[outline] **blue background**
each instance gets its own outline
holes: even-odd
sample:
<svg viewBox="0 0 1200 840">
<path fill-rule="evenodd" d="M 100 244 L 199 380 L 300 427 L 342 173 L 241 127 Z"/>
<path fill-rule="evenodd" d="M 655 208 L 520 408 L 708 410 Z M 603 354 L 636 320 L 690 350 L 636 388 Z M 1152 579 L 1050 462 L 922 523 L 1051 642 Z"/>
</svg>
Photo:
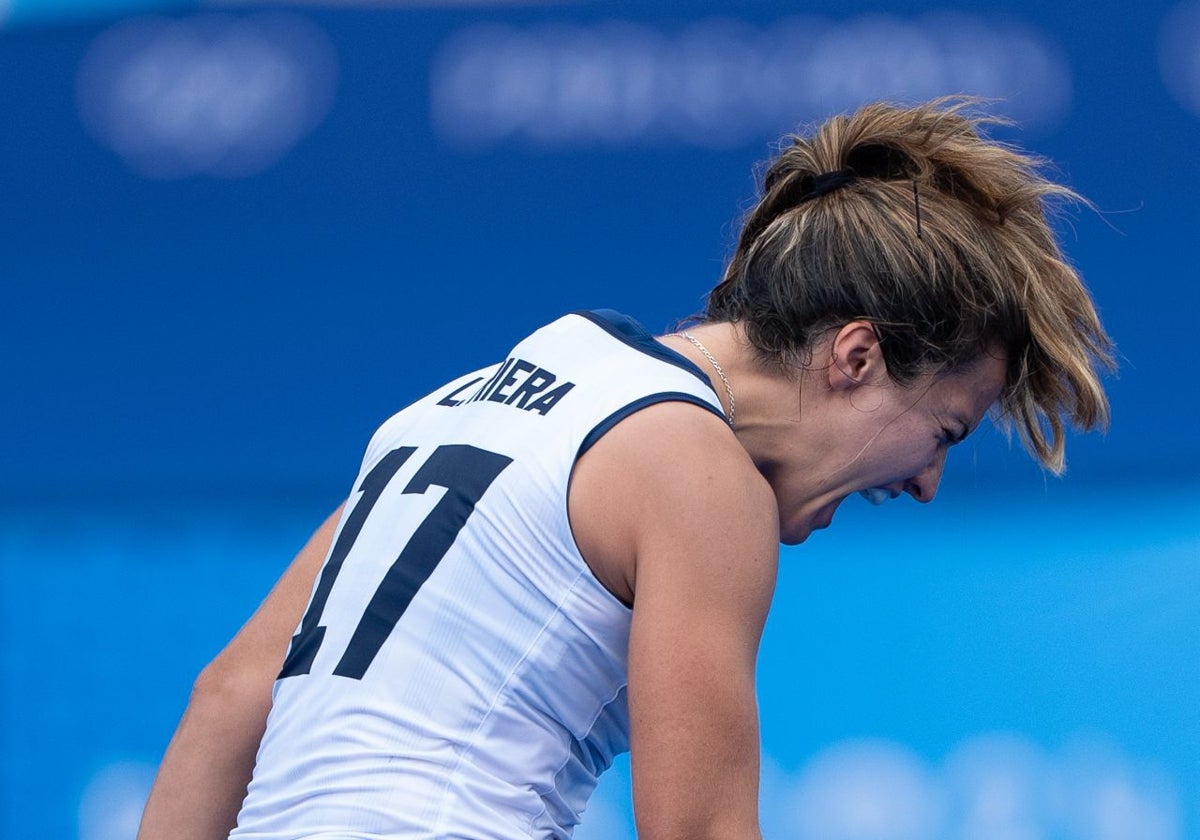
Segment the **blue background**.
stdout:
<svg viewBox="0 0 1200 840">
<path fill-rule="evenodd" d="M 198 671 L 242 622 L 313 528 L 347 493 L 367 436 L 384 417 L 454 374 L 496 360 L 524 333 L 570 309 L 613 306 L 660 330 L 703 305 L 754 192 L 753 168 L 781 133 L 872 96 L 972 92 L 1005 97 L 992 108 L 1023 123 L 996 132 L 1053 159 L 1058 176 L 1095 203 L 1060 223 L 1064 246 L 1087 279 L 1120 352 L 1111 433 L 1070 439 L 1068 476 L 1046 477 L 996 431 L 956 449 L 936 506 L 847 504 L 834 529 L 784 553 L 780 587 L 760 658 L 767 837 L 876 838 L 1200 838 L 1199 704 L 1200 452 L 1194 315 L 1200 302 L 1194 238 L 1200 212 L 1200 5 L 1146 4 L 923 3 L 627 3 L 271 7 L 160 5 L 161 18 L 123 18 L 147 5 L 0 0 L 0 383 L 7 398 L 0 438 L 0 836 L 131 838 L 141 798 Z M 796 74 L 793 110 L 721 100 L 715 116 L 679 118 L 697 92 L 648 98 L 652 120 L 614 132 L 599 96 L 560 85 L 563 56 L 596 39 L 616 44 L 628 32 L 659 39 L 661 62 L 689 71 L 684 45 L 713 30 L 738 67 L 763 56 L 745 45 L 780 39 L 792 54 L 825 56 Z M 208 113 L 254 87 L 244 70 L 145 83 L 150 93 L 108 112 L 119 69 L 170 25 L 204 34 L 257 25 L 287 60 L 309 110 L 297 119 L 248 97 L 247 124 L 261 132 L 296 122 L 295 131 L 255 154 L 254 131 L 208 137 Z M 445 74 L 474 42 L 539 46 L 523 66 L 546 74 L 530 83 L 573 94 L 518 107 L 484 84 L 468 104 L 445 96 Z M 630 837 L 625 768 L 604 781 L 579 837 Z M 930 74 L 928 55 L 955 38 L 1007 72 L 974 88 L 964 73 Z M 189 159 L 164 140 L 159 101 L 174 101 Z M 1031 40 L 1046 67 L 1004 57 Z M 112 42 L 126 44 L 109 66 L 98 58 Z"/>
</svg>

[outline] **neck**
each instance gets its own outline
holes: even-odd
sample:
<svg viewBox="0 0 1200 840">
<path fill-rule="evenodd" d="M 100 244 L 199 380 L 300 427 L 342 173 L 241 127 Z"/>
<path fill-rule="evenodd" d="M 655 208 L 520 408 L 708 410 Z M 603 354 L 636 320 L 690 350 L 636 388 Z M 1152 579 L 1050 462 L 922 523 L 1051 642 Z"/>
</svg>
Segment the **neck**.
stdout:
<svg viewBox="0 0 1200 840">
<path fill-rule="evenodd" d="M 735 434 L 760 471 L 768 477 L 781 458 L 781 448 L 792 449 L 810 423 L 802 422 L 810 412 L 802 412 L 802 405 L 812 401 L 811 409 L 816 409 L 820 394 L 811 394 L 815 377 L 811 372 L 797 370 L 795 374 L 764 364 L 738 325 L 731 323 L 700 324 L 686 330 L 704 346 L 719 364 L 736 399 L 736 415 Z M 724 383 L 702 351 L 684 337 L 674 333 L 658 340 L 692 361 L 708 378 L 728 417 L 729 403 Z"/>
</svg>

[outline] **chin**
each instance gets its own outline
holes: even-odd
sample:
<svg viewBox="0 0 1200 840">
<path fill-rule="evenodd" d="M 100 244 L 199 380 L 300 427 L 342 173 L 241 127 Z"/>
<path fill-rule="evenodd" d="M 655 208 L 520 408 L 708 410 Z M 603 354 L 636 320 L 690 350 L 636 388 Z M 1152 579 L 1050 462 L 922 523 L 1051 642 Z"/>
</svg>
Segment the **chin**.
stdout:
<svg viewBox="0 0 1200 840">
<path fill-rule="evenodd" d="M 781 530 L 780 537 L 781 544 L 791 546 L 803 543 L 812 533 L 814 529 L 810 523 L 805 522 L 801 524 Z"/>
<path fill-rule="evenodd" d="M 807 530 L 796 534 L 781 534 L 781 544 L 788 546 L 793 546 L 798 545 L 806 541 L 812 532 Z"/>
<path fill-rule="evenodd" d="M 814 531 L 828 528 L 832 522 L 835 513 L 844 497 L 822 507 L 815 512 L 798 518 L 787 526 L 781 529 L 780 543 L 787 545 L 796 545 L 804 542 Z"/>
</svg>

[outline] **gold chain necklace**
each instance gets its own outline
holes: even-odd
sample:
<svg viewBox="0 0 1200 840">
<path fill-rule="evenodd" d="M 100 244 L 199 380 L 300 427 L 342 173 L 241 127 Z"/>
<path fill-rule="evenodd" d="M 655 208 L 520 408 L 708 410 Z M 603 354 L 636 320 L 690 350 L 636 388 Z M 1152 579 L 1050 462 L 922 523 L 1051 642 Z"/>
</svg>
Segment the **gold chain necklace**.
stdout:
<svg viewBox="0 0 1200 840">
<path fill-rule="evenodd" d="M 729 426 L 734 427 L 736 409 L 734 395 L 729 381 L 721 366 L 707 348 L 694 336 L 690 332 L 681 331 L 672 334 L 686 339 L 692 343 L 704 356 L 714 369 L 722 382 L 729 402 L 729 408 L 726 415 Z"/>
</svg>

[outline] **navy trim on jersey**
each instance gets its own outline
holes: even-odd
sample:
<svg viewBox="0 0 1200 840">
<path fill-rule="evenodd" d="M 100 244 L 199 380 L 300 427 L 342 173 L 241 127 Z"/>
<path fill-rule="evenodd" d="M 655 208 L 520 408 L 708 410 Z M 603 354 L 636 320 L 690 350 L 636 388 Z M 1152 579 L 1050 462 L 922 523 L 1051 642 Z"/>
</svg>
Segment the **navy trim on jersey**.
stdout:
<svg viewBox="0 0 1200 840">
<path fill-rule="evenodd" d="M 630 347 L 665 362 L 681 368 L 694 375 L 717 394 L 709 377 L 689 359 L 675 351 L 659 343 L 645 327 L 633 318 L 610 309 L 601 309 L 590 311 L 583 310 L 572 313 L 587 319 Z"/>
<path fill-rule="evenodd" d="M 642 409 L 659 402 L 680 401 L 697 405 L 709 410 L 724 421 L 728 422 L 723 412 L 702 398 L 686 392 L 660 392 L 641 397 L 612 413 L 593 428 L 584 439 L 575 458 L 580 457 L 606 433 L 625 418 Z"/>
</svg>

